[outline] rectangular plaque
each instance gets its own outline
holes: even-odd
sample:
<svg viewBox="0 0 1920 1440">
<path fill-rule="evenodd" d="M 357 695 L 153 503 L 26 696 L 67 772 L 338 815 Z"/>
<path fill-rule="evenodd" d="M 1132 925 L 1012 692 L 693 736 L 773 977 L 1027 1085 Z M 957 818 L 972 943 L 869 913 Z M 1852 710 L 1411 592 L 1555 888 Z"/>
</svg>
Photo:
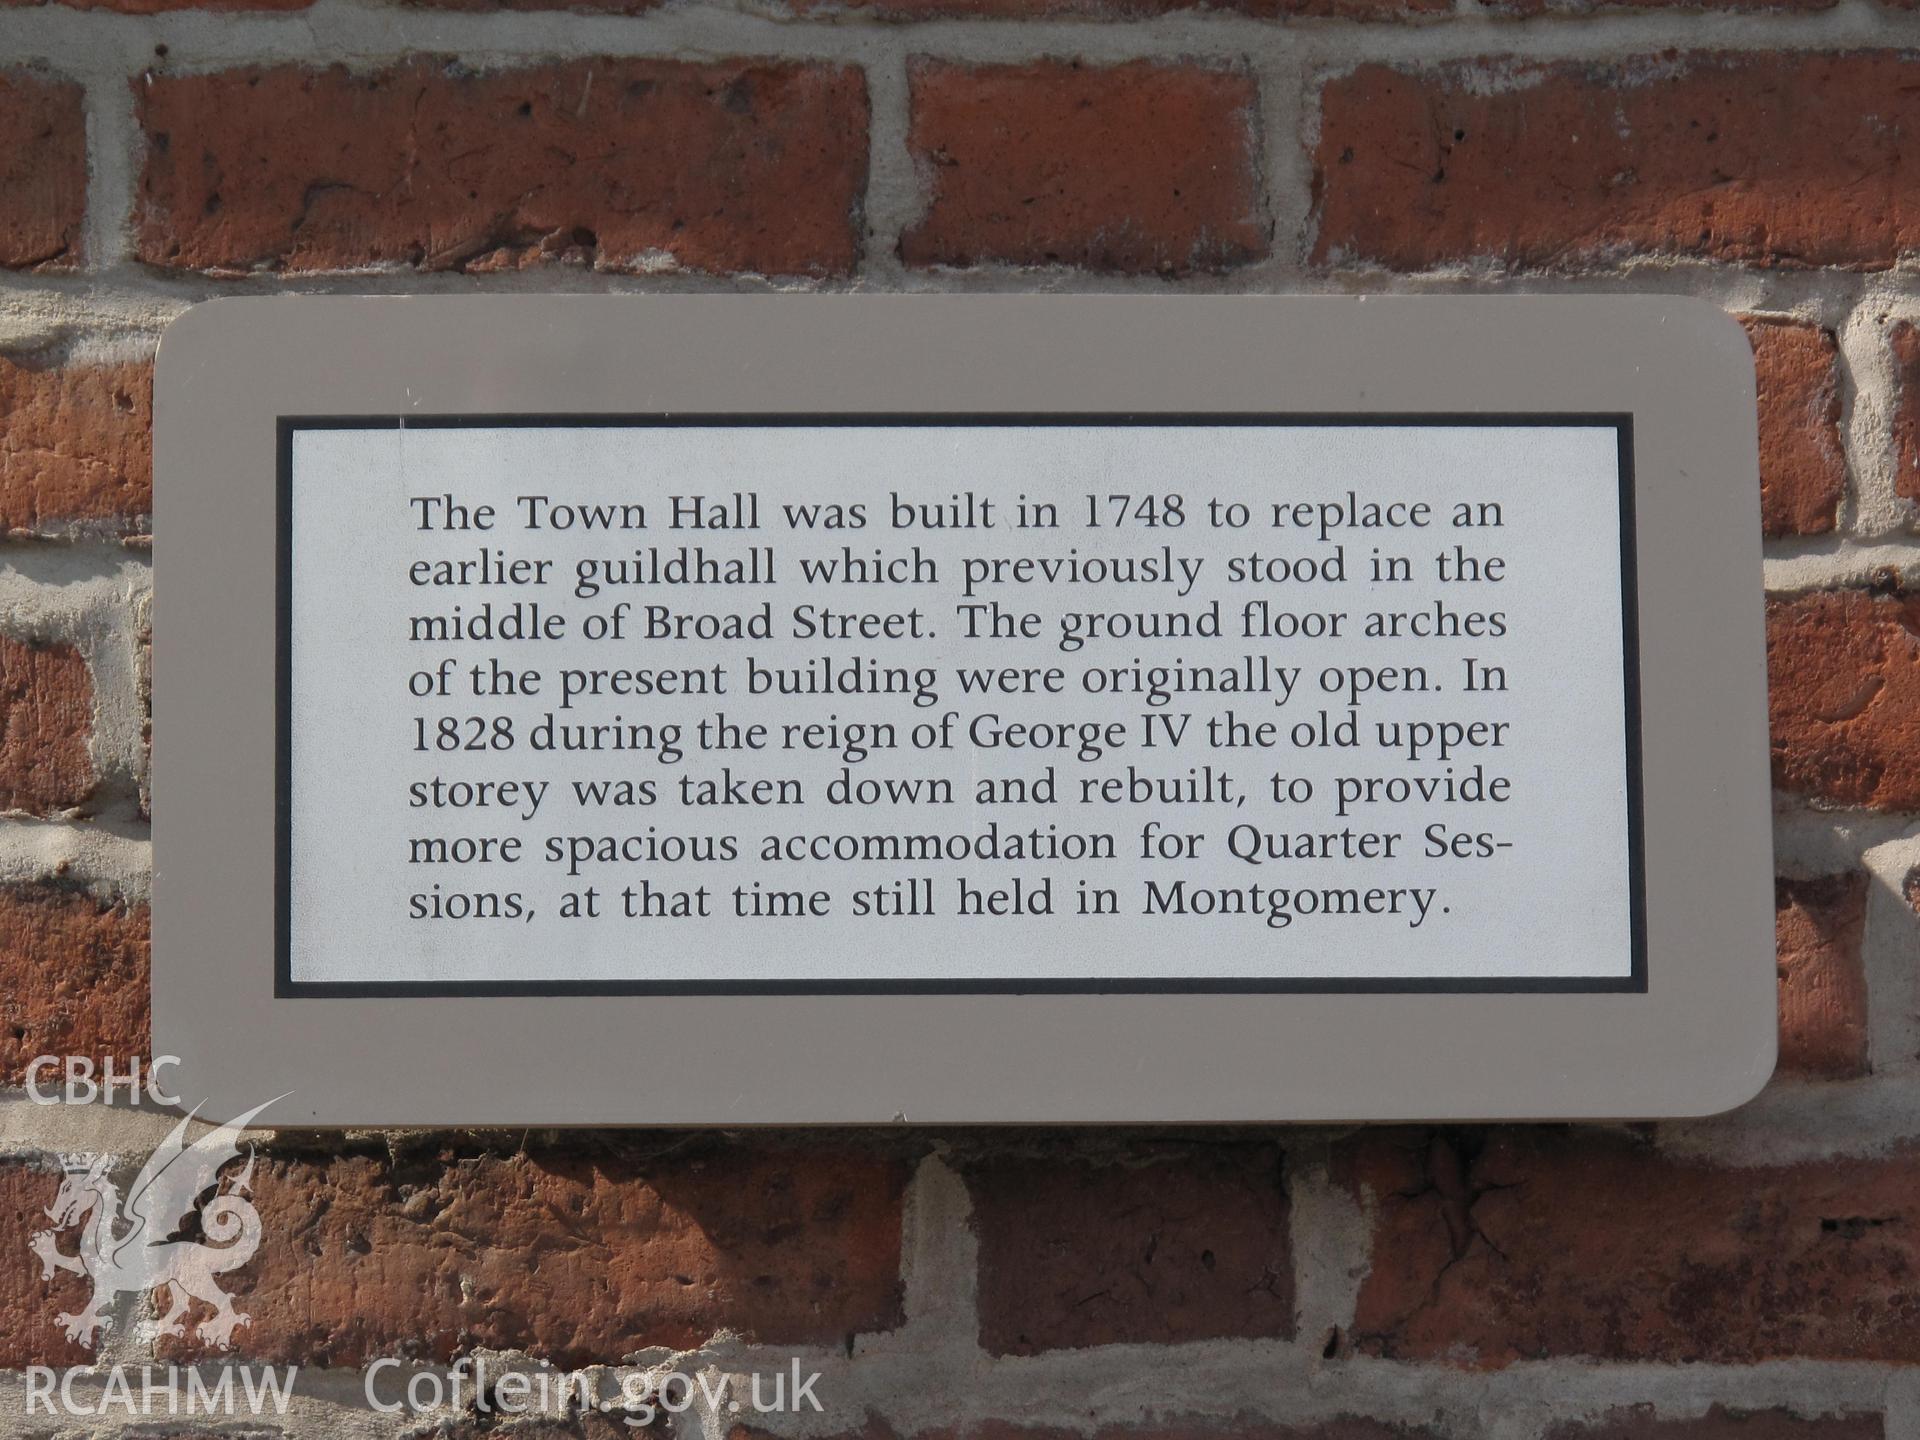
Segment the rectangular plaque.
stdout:
<svg viewBox="0 0 1920 1440">
<path fill-rule="evenodd" d="M 218 1111 L 291 1090 L 286 1106 L 317 1124 L 1442 1118 L 1694 1114 L 1743 1099 L 1773 1063 L 1771 896 L 1751 358 L 1739 327 L 1713 308 L 1672 299 L 460 298 L 226 300 L 190 311 L 163 342 L 157 386 L 155 1039 Z"/>
<path fill-rule="evenodd" d="M 1629 420 L 1625 417 L 981 417 L 937 419 L 432 418 L 284 422 L 285 993 L 432 987 L 473 992 L 1018 989 L 1630 989 L 1643 983 L 1633 690 Z"/>
</svg>

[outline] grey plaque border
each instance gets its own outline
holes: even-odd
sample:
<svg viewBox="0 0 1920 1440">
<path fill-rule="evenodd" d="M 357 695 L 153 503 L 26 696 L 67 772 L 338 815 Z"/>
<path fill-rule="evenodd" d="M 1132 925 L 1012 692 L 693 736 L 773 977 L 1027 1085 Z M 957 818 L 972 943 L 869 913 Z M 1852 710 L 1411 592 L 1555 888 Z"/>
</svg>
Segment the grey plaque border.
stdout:
<svg viewBox="0 0 1920 1440">
<path fill-rule="evenodd" d="M 1647 1116 L 1708 1113 L 1749 1097 L 1772 1070 L 1774 1039 L 1771 879 L 1752 358 L 1742 330 L 1715 307 L 1676 297 L 513 297 L 239 298 L 194 307 L 166 332 L 156 381 L 155 1050 L 181 1056 L 184 1092 L 229 1115 L 289 1088 L 278 1123 L 373 1124 L 1210 1121 Z M 276 979 L 280 424 L 348 417 L 556 417 L 928 422 L 966 418 L 1309 420 L 1632 423 L 1631 544 L 1622 555 L 1639 616 L 1645 962 L 1638 990 L 1328 984 L 1231 990 L 1176 981 L 1146 994 L 1087 987 L 826 987 L 690 994 L 649 986 L 452 994 L 438 986 L 279 994 Z"/>
</svg>

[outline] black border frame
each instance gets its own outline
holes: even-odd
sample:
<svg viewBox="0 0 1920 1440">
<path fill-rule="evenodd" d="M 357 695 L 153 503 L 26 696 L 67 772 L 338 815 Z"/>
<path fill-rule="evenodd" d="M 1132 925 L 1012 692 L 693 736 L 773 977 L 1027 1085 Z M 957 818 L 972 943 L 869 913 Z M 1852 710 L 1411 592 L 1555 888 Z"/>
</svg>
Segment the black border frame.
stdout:
<svg viewBox="0 0 1920 1440">
<path fill-rule="evenodd" d="M 1164 413 L 996 412 L 762 413 L 332 415 L 276 416 L 275 873 L 275 998 L 660 996 L 729 995 L 785 996 L 1272 993 L 1277 994 L 1405 994 L 1644 993 L 1648 992 L 1637 559 L 1634 499 L 1633 416 L 1623 412 L 1170 412 Z M 1236 427 L 1548 427 L 1613 428 L 1617 435 L 1631 972 L 1620 977 L 1360 977 L 1317 979 L 1222 977 L 1090 977 L 1083 979 L 740 981 L 631 980 L 295 982 L 290 969 L 291 918 L 292 438 L 301 430 L 368 429 L 727 427 L 824 428 L 1174 426 Z"/>
</svg>

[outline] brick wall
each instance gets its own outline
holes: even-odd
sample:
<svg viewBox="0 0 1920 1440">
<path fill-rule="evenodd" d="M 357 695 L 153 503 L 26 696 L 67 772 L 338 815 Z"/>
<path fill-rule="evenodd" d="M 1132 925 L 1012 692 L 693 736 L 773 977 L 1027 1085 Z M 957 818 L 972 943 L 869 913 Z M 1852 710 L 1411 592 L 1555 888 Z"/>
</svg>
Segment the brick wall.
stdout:
<svg viewBox="0 0 1920 1440">
<path fill-rule="evenodd" d="M 402 1432 L 359 1406 L 360 1378 L 384 1357 L 724 1370 L 819 1369 L 826 1413 L 752 1430 L 703 1406 L 655 1433 L 785 1439 L 1412 1440 L 1914 1440 L 1920 1427 L 1920 677 L 1920 461 L 1920 10 L 1868 0 L 1627 0 L 731 0 L 448 1 L 15 0 L 0 13 L 0 1073 L 0 1431 L 51 1433 L 23 1416 L 22 1366 L 193 1357 L 196 1343 L 153 1338 L 145 1297 L 122 1296 L 102 1350 L 76 1348 L 52 1324 L 83 1287 L 42 1281 L 25 1248 L 67 1158 L 105 1152 L 130 1171 L 166 1130 L 161 1117 L 26 1102 L 20 1067 L 42 1051 L 120 1058 L 146 1052 L 150 359 L 159 329 L 191 301 L 224 293 L 778 290 L 1677 292 L 1706 296 L 1745 319 L 1758 359 L 1773 695 L 1783 1070 L 1757 1103 L 1718 1120 L 1661 1126 L 1169 1133 L 278 1135 L 255 1176 L 268 1239 L 243 1276 L 241 1353 L 315 1367 L 291 1413 L 264 1428 L 302 1438 Z M 450 1413 L 437 1434 L 629 1434 L 601 1416 L 497 1428 Z M 110 1415 L 85 1433 L 161 1433 Z"/>
</svg>

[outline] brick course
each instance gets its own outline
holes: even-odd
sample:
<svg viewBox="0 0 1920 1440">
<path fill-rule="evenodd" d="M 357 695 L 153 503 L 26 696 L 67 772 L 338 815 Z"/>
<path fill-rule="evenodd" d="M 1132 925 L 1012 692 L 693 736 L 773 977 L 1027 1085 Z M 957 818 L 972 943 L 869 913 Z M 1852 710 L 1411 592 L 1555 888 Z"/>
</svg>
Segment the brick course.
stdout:
<svg viewBox="0 0 1920 1440">
<path fill-rule="evenodd" d="M 1776 804 L 1784 816 L 1775 919 L 1783 1078 L 1751 1113 L 1694 1126 L 755 1135 L 282 1133 L 255 1166 L 264 1245 L 234 1280 L 240 1358 L 351 1371 L 385 1355 L 436 1362 L 500 1347 L 580 1367 L 716 1341 L 721 1363 L 771 1371 L 796 1347 L 830 1371 L 829 1417 L 734 1440 L 1456 1440 L 1489 1429 L 1542 1440 L 1873 1440 L 1916 1424 L 1903 1367 L 1920 1364 L 1911 966 L 1916 919 L 1885 902 L 1879 846 L 1909 846 L 1920 812 L 1919 551 L 1920 387 L 1920 64 L 1909 1 L 1827 15 L 1825 0 L 837 0 L 411 0 L 305 9 L 311 0 L 0 0 L 22 58 L 0 85 L 0 559 L 8 603 L 0 659 L 0 1023 L 0 1369 L 85 1360 L 52 1318 L 86 1299 L 78 1276 L 43 1281 L 26 1250 L 81 1136 L 139 1151 L 156 1117 L 33 1111 L 15 1087 L 41 1052 L 126 1062 L 149 1051 L 148 913 L 144 895 L 145 790 L 129 783 L 148 670 L 139 538 L 151 525 L 151 341 L 179 306 L 220 290 L 842 289 L 1418 292 L 1459 288 L 1700 294 L 1743 318 L 1756 351 Z M 633 1431 L 605 1414 L 508 1423 L 469 1413 L 422 1422 L 436 1434 L 598 1440 Z M 269 1428 L 301 1440 L 374 1425 L 322 1396 Z M 211 1359 L 202 1343 L 116 1334 L 116 1356 Z M 0 1432 L 119 1430 L 118 1419 L 17 1425 L 0 1395 Z"/>
<path fill-rule="evenodd" d="M 1920 121 L 1909 102 L 1920 64 L 1902 54 L 1869 52 L 1838 55 L 1701 54 L 1607 63 L 1516 64 L 1499 59 L 1416 71 L 1369 63 L 1328 83 L 1321 98 L 1313 185 L 1319 219 L 1312 257 L 1319 263 L 1370 263 L 1407 271 L 1464 263 L 1519 269 L 1571 269 L 1653 254 L 1766 266 L 1884 268 L 1920 242 Z"/>
<path fill-rule="evenodd" d="M 1112 67 L 1046 62 L 1020 66 L 968 66 L 920 59 L 911 66 L 911 126 L 908 143 L 927 192 L 926 214 L 902 236 L 901 257 L 911 266 L 1072 265 L 1096 271 L 1179 274 L 1228 268 L 1266 253 L 1269 227 L 1262 217 L 1253 80 L 1239 71 L 1138 63 Z"/>
<path fill-rule="evenodd" d="M 86 208 L 87 164 L 82 90 L 79 85 L 31 71 L 0 71 L 0 268 L 54 270 L 75 267 L 82 258 L 82 233 Z"/>
<path fill-rule="evenodd" d="M 112 1060 L 120 1074 L 130 1073 L 133 1056 L 149 1056 L 149 940 L 147 907 L 103 900 L 75 888 L 44 882 L 0 886 L 0 1083 L 14 1087 L 26 1083 L 28 1065 L 39 1056 L 88 1057 L 99 1067 Z M 54 1075 L 40 1076 L 43 1086 L 55 1085 Z"/>
<path fill-rule="evenodd" d="M 1839 425 L 1842 413 L 1837 341 L 1831 332 L 1815 325 L 1744 316 L 1743 320 L 1755 350 L 1761 455 L 1762 523 L 1768 537 L 1818 534 L 1832 531 L 1847 484 L 1847 468 Z"/>
<path fill-rule="evenodd" d="M 1920 500 L 1920 327 L 1911 321 L 1900 321 L 1890 329 L 1890 343 L 1896 367 L 1895 407 L 1892 426 L 1894 449 L 1896 494 L 1910 501 Z"/>
<path fill-rule="evenodd" d="M 854 1334 L 888 1329 L 900 1322 L 900 1208 L 907 1167 L 889 1156 L 815 1147 L 789 1153 L 683 1148 L 652 1159 L 644 1142 L 609 1137 L 595 1144 L 538 1152 L 435 1153 L 401 1160 L 358 1154 L 263 1160 L 254 1184 L 265 1237 L 255 1259 L 234 1276 L 253 1321 L 235 1337 L 243 1353 L 277 1361 L 356 1367 L 379 1355 L 417 1355 L 443 1362 L 478 1347 L 522 1349 L 565 1367 L 611 1359 L 651 1346 L 691 1349 L 724 1329 L 765 1345 L 840 1345 Z M 168 1353 L 198 1354 L 201 1342 L 188 1338 Z"/>
<path fill-rule="evenodd" d="M 86 1277 L 63 1271 L 43 1280 L 39 1263 L 28 1251 L 33 1236 L 52 1227 L 45 1210 L 53 1203 L 63 1178 L 59 1166 L 43 1167 L 9 1159 L 0 1161 L 0 1243 L 10 1260 L 0 1268 L 0 1366 L 15 1370 L 29 1365 L 66 1366 L 88 1364 L 93 1358 L 92 1351 L 68 1339 L 55 1321 L 58 1313 L 76 1313 L 86 1304 L 92 1288 Z M 61 1245 L 69 1254 L 74 1249 L 70 1231 L 61 1237 Z"/>
<path fill-rule="evenodd" d="M 1916 697 L 1920 694 L 1920 602 L 1909 596 L 1877 596 L 1855 591 L 1827 591 L 1773 601 L 1768 608 L 1774 781 L 1780 790 L 1830 804 L 1909 810 L 1920 803 L 1920 748 L 1915 747 Z"/>
<path fill-rule="evenodd" d="M 1867 988 L 1861 952 L 1868 881 L 1862 872 L 1807 880 L 1783 879 L 1776 882 L 1776 938 L 1781 996 L 1779 1069 L 1781 1073 L 1829 1078 L 1847 1078 L 1864 1074 L 1868 1067 Z"/>
<path fill-rule="evenodd" d="M 849 272 L 858 256 L 857 215 L 866 166 L 867 100 L 860 72 L 834 65 L 738 62 L 703 65 L 640 60 L 483 72 L 422 60 L 368 74 L 284 67 L 143 78 L 136 90 L 146 148 L 136 216 L 138 256 L 149 265 L 224 273 L 327 271 L 382 266 L 478 272 L 564 261 L 613 271 L 689 270 L 825 276 Z"/>
<path fill-rule="evenodd" d="M 1475 1134 L 1370 1133 L 1349 1143 L 1340 1159 L 1341 1173 L 1370 1210 L 1372 1264 L 1360 1287 L 1351 1343 L 1362 1354 L 1479 1369 L 1556 1358 L 1675 1363 L 1746 1363 L 1786 1357 L 1908 1363 L 1920 1354 L 1920 1317 L 1910 1300 L 1920 1263 L 1920 1221 L 1902 1201 L 1920 1176 L 1914 1152 L 1786 1166 L 1728 1168 L 1665 1156 L 1641 1142 L 1594 1130 L 1506 1127 Z"/>
<path fill-rule="evenodd" d="M 0 533 L 54 534 L 76 526 L 110 534 L 146 528 L 152 508 L 151 453 L 151 361 L 104 364 L 36 365 L 0 356 L 0 513 Z"/>
<path fill-rule="evenodd" d="M 84 806 L 94 789 L 94 772 L 88 749 L 92 725 L 93 687 L 84 658 L 73 647 L 28 641 L 0 635 L 0 810 L 48 815 Z"/>
<path fill-rule="evenodd" d="M 1548 1440 L 1878 1440 L 1886 1432 L 1883 1416 L 1853 1412 L 1807 1419 L 1782 1410 L 1744 1411 L 1717 1404 L 1701 1417 L 1684 1419 L 1660 1419 L 1652 1413 L 1652 1406 L 1622 1407 L 1597 1421 L 1557 1426 L 1548 1433 Z"/>
<path fill-rule="evenodd" d="M 990 1353 L 1019 1355 L 1113 1343 L 1179 1343 L 1226 1337 L 1286 1337 L 1293 1333 L 1293 1283 L 1282 1155 L 1270 1145 L 1249 1144 L 1199 1148 L 1150 1163 L 1116 1163 L 1069 1156 L 988 1161 L 967 1171 L 980 1247 L 980 1341 Z"/>
</svg>

